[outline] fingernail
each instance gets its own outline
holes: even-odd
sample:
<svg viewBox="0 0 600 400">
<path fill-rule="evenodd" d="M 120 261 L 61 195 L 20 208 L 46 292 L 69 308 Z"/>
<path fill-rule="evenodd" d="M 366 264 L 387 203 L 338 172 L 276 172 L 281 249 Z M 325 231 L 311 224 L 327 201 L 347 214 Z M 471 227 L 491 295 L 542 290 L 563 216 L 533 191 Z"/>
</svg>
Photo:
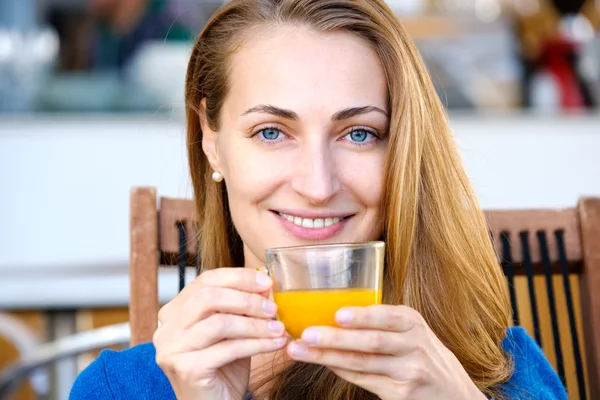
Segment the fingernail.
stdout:
<svg viewBox="0 0 600 400">
<path fill-rule="evenodd" d="M 302 357 L 306 355 L 308 351 L 308 347 L 303 344 L 299 342 L 295 342 L 290 345 L 290 351 L 293 357 Z"/>
<path fill-rule="evenodd" d="M 287 343 L 287 338 L 285 337 L 279 337 L 274 339 L 276 345 L 281 347 L 282 346 Z"/>
<path fill-rule="evenodd" d="M 266 299 L 262 301 L 262 307 L 265 313 L 269 314 L 270 315 L 275 313 L 277 309 L 277 307 L 275 303 L 267 299 Z"/>
<path fill-rule="evenodd" d="M 307 343 L 308 344 L 317 344 L 320 340 L 321 336 L 320 332 L 317 331 L 313 329 L 306 329 L 302 334 L 301 338 L 303 342 Z"/>
<path fill-rule="evenodd" d="M 353 318 L 353 312 L 347 309 L 340 309 L 336 314 L 336 321 L 341 324 L 347 324 L 352 322 Z"/>
<path fill-rule="evenodd" d="M 266 288 L 269 288 L 271 285 L 271 280 L 268 276 L 263 273 L 259 272 L 257 275 L 256 280 L 259 286 Z"/>
<path fill-rule="evenodd" d="M 284 325 L 281 322 L 277 321 L 269 321 L 268 324 L 268 329 L 273 332 L 278 333 L 282 333 L 284 329 Z"/>
</svg>

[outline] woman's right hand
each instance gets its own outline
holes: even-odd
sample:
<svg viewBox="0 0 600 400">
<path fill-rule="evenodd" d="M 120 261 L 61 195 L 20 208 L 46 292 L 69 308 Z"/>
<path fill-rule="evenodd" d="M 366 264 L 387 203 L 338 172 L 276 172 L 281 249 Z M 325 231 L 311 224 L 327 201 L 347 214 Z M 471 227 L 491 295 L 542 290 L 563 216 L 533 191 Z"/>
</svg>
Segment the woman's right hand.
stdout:
<svg viewBox="0 0 600 400">
<path fill-rule="evenodd" d="M 220 268 L 204 272 L 161 309 L 158 316 L 160 324 L 152 339 L 156 349 L 156 362 L 165 373 L 171 384 L 178 400 L 242 400 L 247 390 L 250 373 L 250 358 L 258 354 L 272 352 L 283 348 L 286 343 L 284 325 L 272 319 L 276 313 L 276 305 L 267 298 L 273 281 L 266 274 L 245 268 Z"/>
</svg>

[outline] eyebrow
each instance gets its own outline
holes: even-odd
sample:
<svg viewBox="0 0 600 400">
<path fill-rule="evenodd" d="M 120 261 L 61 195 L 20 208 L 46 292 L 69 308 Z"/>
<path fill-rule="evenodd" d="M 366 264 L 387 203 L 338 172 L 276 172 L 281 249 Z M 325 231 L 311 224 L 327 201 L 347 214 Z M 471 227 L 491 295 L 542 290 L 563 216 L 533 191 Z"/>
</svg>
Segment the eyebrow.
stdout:
<svg viewBox="0 0 600 400">
<path fill-rule="evenodd" d="M 258 105 L 249 109 L 242 114 L 242 116 L 252 113 L 265 113 L 286 119 L 293 120 L 298 120 L 299 118 L 298 114 L 293 111 L 284 109 L 270 105 L 266 105 Z M 361 107 L 350 107 L 337 112 L 331 117 L 332 121 L 342 121 L 356 116 L 373 112 L 378 112 L 388 117 L 387 112 L 375 106 L 365 106 Z"/>
</svg>

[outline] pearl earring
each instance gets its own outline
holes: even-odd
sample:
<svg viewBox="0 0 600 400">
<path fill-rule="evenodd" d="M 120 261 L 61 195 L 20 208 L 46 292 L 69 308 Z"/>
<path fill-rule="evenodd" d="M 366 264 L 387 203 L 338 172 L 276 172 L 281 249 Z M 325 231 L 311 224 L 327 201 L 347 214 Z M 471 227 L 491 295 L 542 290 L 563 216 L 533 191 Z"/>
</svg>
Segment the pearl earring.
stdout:
<svg viewBox="0 0 600 400">
<path fill-rule="evenodd" d="M 223 181 L 223 176 L 220 172 L 216 171 L 212 173 L 212 178 L 215 182 L 219 182 Z"/>
</svg>

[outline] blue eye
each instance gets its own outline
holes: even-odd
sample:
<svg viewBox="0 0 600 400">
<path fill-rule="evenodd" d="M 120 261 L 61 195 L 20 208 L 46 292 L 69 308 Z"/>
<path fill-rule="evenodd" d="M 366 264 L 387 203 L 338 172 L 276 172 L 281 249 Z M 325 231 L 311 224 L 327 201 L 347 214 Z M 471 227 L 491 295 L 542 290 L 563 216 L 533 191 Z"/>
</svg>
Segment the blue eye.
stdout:
<svg viewBox="0 0 600 400">
<path fill-rule="evenodd" d="M 272 141 L 276 140 L 280 137 L 281 133 L 282 132 L 278 130 L 273 128 L 268 128 L 264 129 L 259 132 L 264 139 L 268 141 Z"/>
<path fill-rule="evenodd" d="M 353 131 L 349 133 L 349 135 L 352 141 L 357 142 L 365 142 L 371 133 L 363 129 L 358 129 Z"/>
</svg>

